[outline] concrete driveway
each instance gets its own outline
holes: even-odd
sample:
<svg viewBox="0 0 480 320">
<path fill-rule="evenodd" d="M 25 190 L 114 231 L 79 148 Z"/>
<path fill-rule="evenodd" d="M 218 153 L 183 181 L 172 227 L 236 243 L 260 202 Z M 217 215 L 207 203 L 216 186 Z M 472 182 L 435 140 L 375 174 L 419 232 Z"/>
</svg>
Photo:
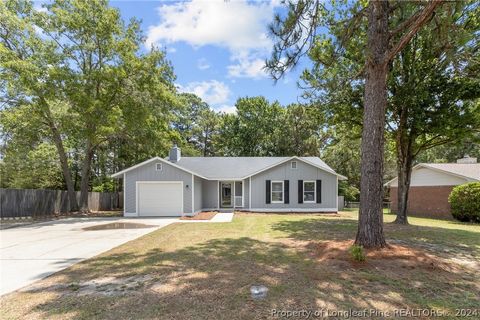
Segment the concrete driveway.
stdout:
<svg viewBox="0 0 480 320">
<path fill-rule="evenodd" d="M 70 266 L 82 260 L 87 259 L 134 239 L 177 221 L 179 219 L 171 218 L 71 218 L 2 230 L 0 232 L 0 296 L 30 284 L 38 280 Z M 147 228 L 129 229 L 117 229 L 86 231 L 82 228 L 115 222 L 141 223 L 151 226 Z"/>
</svg>

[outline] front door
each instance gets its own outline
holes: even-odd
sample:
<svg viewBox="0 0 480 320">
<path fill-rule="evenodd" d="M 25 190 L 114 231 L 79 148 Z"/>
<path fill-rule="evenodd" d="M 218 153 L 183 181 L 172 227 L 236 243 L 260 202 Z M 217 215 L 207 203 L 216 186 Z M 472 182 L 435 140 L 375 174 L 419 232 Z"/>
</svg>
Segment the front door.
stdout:
<svg viewBox="0 0 480 320">
<path fill-rule="evenodd" d="M 232 183 L 228 182 L 221 182 L 221 207 L 224 208 L 229 208 L 233 207 L 232 190 Z"/>
</svg>

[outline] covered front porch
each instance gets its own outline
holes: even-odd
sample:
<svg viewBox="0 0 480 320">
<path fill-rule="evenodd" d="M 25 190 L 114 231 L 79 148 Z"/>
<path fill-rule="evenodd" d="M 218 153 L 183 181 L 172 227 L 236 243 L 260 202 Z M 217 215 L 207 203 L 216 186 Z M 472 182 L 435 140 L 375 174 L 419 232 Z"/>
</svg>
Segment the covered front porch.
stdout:
<svg viewBox="0 0 480 320">
<path fill-rule="evenodd" d="M 246 207 L 245 198 L 245 181 L 241 180 L 228 180 L 224 181 L 218 181 L 219 199 L 218 207 L 220 210 L 225 209 L 241 209 Z"/>
</svg>

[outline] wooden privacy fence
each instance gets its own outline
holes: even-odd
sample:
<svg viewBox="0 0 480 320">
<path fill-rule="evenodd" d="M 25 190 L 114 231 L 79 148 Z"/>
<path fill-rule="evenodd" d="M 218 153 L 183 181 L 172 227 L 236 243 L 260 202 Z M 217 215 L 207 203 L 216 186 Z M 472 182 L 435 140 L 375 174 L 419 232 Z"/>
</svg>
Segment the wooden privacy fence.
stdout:
<svg viewBox="0 0 480 320">
<path fill-rule="evenodd" d="M 68 212 L 69 202 L 67 191 L 57 190 L 33 189 L 6 189 L 0 188 L 0 218 L 7 218 L 36 217 L 48 216 L 53 214 L 64 213 Z M 89 192 L 88 197 L 88 206 L 90 210 L 95 211 L 111 210 L 123 208 L 123 192 Z M 79 201 L 80 196 L 80 192 L 76 191 L 77 201 Z"/>
</svg>

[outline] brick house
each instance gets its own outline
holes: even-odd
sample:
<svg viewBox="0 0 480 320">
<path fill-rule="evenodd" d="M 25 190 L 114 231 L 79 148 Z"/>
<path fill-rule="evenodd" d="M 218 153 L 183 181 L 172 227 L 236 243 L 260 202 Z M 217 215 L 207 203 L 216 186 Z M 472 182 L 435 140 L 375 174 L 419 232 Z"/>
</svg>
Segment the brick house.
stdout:
<svg viewBox="0 0 480 320">
<path fill-rule="evenodd" d="M 475 181 L 480 181 L 480 163 L 477 163 L 477 158 L 472 158 L 468 157 L 457 160 L 457 163 L 421 163 L 412 168 L 411 183 L 408 198 L 408 213 L 412 215 L 419 216 L 442 218 L 451 218 L 450 205 L 448 202 L 448 197 L 450 193 L 455 186 Z M 396 213 L 398 208 L 397 195 L 397 177 L 384 184 L 390 189 L 390 197 L 392 212 Z"/>
</svg>

